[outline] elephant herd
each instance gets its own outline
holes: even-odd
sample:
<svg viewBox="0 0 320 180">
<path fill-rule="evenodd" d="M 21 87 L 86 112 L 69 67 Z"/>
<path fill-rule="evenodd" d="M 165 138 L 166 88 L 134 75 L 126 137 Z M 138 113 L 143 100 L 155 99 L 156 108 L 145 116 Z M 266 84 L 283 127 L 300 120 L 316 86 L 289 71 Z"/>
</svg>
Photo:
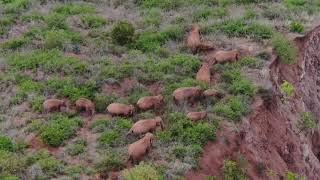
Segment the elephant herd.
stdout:
<svg viewBox="0 0 320 180">
<path fill-rule="evenodd" d="M 203 63 L 197 74 L 196 79 L 199 81 L 210 84 L 210 68 L 213 64 L 217 63 L 232 62 L 238 60 L 240 54 L 238 50 L 225 51 L 223 50 L 215 50 L 214 46 L 207 42 L 203 42 L 200 38 L 200 27 L 194 24 L 187 38 L 187 44 L 193 53 L 197 53 L 201 50 L 210 51 L 203 59 Z M 152 144 L 155 139 L 154 135 L 152 134 L 159 126 L 163 131 L 164 127 L 162 118 L 158 116 L 152 119 L 145 119 L 136 121 L 127 134 L 140 135 L 144 135 L 144 137 L 133 143 L 128 146 L 128 152 L 129 156 L 128 160 L 134 163 L 138 161 L 151 150 Z M 204 90 L 198 86 L 193 87 L 181 87 L 175 90 L 172 95 L 175 103 L 178 104 L 184 101 L 192 102 L 201 97 L 209 97 L 211 96 L 220 97 L 220 94 L 216 90 L 212 89 Z M 164 98 L 161 94 L 156 96 L 148 96 L 140 98 L 136 103 L 137 109 L 141 110 L 156 109 L 154 110 L 160 109 L 164 104 Z M 135 111 L 135 106 L 121 103 L 112 103 L 107 106 L 106 111 L 113 116 L 132 116 Z M 80 98 L 74 103 L 77 110 L 83 110 L 92 116 L 95 114 L 95 106 L 93 102 L 85 98 Z M 46 113 L 66 107 L 66 103 L 64 100 L 54 99 L 46 99 L 43 104 L 43 108 Z M 196 121 L 205 118 L 207 114 L 205 110 L 198 112 L 188 112 L 185 116 L 191 120 Z"/>
</svg>

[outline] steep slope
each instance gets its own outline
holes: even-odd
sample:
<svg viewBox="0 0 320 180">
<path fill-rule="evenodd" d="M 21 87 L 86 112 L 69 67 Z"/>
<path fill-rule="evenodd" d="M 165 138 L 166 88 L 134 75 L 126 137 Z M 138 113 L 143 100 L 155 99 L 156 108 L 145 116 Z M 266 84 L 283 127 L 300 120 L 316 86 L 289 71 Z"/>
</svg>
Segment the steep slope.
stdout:
<svg viewBox="0 0 320 180">
<path fill-rule="evenodd" d="M 268 63 L 269 75 L 264 78 L 272 83 L 272 90 L 266 95 L 257 97 L 252 107 L 252 113 L 241 121 L 238 128 L 228 123 L 223 123 L 222 125 L 216 142 L 210 142 L 206 145 L 204 153 L 200 161 L 200 170 L 190 172 L 186 174 L 187 179 L 202 179 L 207 176 L 212 175 L 218 175 L 223 165 L 223 161 L 228 158 L 235 159 L 241 154 L 249 161 L 246 167 L 246 173 L 250 179 L 283 179 L 288 171 L 295 172 L 309 179 L 318 179 L 320 176 L 320 133 L 319 129 L 306 133 L 300 132 L 297 128 L 297 123 L 302 112 L 312 112 L 316 119 L 320 119 L 320 57 L 320 26 L 316 28 L 303 37 L 298 37 L 294 39 L 299 49 L 299 56 L 297 62 L 291 65 L 282 64 L 279 58 L 274 52 Z M 284 100 L 281 96 L 281 85 L 285 80 L 293 84 L 295 89 L 295 93 L 293 97 L 288 100 Z"/>
</svg>

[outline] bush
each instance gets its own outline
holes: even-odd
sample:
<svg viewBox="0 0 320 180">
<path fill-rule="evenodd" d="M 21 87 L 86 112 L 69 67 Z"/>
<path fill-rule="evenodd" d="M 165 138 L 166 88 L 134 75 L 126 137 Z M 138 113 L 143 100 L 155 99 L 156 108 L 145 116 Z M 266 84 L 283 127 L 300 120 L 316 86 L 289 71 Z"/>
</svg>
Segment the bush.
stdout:
<svg viewBox="0 0 320 180">
<path fill-rule="evenodd" d="M 45 97 L 43 96 L 37 96 L 33 98 L 30 103 L 31 104 L 31 108 L 35 111 L 38 112 L 42 112 L 43 110 L 43 103 L 45 99 Z"/>
<path fill-rule="evenodd" d="M 249 109 L 248 104 L 241 98 L 237 96 L 231 96 L 231 97 L 221 102 L 219 102 L 212 107 L 212 112 L 216 113 L 217 115 L 225 117 L 233 121 L 237 121 L 240 120 L 241 117 L 247 113 L 248 113 Z"/>
<path fill-rule="evenodd" d="M 292 22 L 290 25 L 290 31 L 293 32 L 302 33 L 304 31 L 304 27 L 301 23 L 297 22 Z"/>
<path fill-rule="evenodd" d="M 15 38 L 8 40 L 1 44 L 1 47 L 4 49 L 8 49 L 15 50 L 21 47 L 26 43 L 27 43 L 27 39 L 23 38 Z"/>
<path fill-rule="evenodd" d="M 123 175 L 125 180 L 138 180 L 142 179 L 149 180 L 158 180 L 159 178 L 159 176 L 155 168 L 150 165 L 146 164 L 142 162 L 143 163 L 141 163 L 133 168 L 132 168 L 129 170 L 125 170 L 123 171 Z"/>
<path fill-rule="evenodd" d="M 189 146 L 179 145 L 175 146 L 172 150 L 172 153 L 176 158 L 184 160 L 183 159 L 186 157 L 192 157 L 197 158 L 201 155 L 202 151 L 202 147 L 200 145 L 196 144 L 194 145 L 187 145 Z"/>
<path fill-rule="evenodd" d="M 281 90 L 285 97 L 285 98 L 289 98 L 293 96 L 295 92 L 295 89 L 293 85 L 287 81 L 284 81 L 283 85 L 282 83 L 281 86 Z"/>
<path fill-rule="evenodd" d="M 97 28 L 102 26 L 106 24 L 107 23 L 106 19 L 102 16 L 94 15 L 83 15 L 82 17 L 81 15 L 81 20 L 85 27 L 86 28 Z"/>
<path fill-rule="evenodd" d="M 94 95 L 94 99 L 93 101 L 95 105 L 96 111 L 101 113 L 105 111 L 107 106 L 115 101 L 117 97 L 115 94 L 107 94 L 101 93 L 97 93 Z"/>
<path fill-rule="evenodd" d="M 307 112 L 303 112 L 300 114 L 300 118 L 297 124 L 297 128 L 301 131 L 299 132 L 311 130 L 317 127 L 317 123 L 315 117 L 311 114 L 313 113 Z"/>
<path fill-rule="evenodd" d="M 56 177 L 58 173 L 59 173 L 63 172 L 63 168 L 64 168 L 62 164 L 61 164 L 59 160 L 58 160 L 53 157 L 49 157 L 47 158 L 41 159 L 37 162 L 41 168 L 43 172 L 44 172 L 50 177 Z"/>
<path fill-rule="evenodd" d="M 114 43 L 121 44 L 119 45 L 124 45 L 132 42 L 134 37 L 135 29 L 131 23 L 127 21 L 120 21 L 114 26 L 111 32 L 111 37 Z"/>
<path fill-rule="evenodd" d="M 276 51 L 282 63 L 289 64 L 295 63 L 297 55 L 297 47 L 283 35 L 281 34 L 275 34 L 272 39 L 272 44 Z"/>
<path fill-rule="evenodd" d="M 120 138 L 121 136 L 120 132 L 116 130 L 108 130 L 110 131 L 103 132 L 99 138 L 98 141 L 101 146 L 112 146 L 116 144 Z"/>
<path fill-rule="evenodd" d="M 82 36 L 78 33 L 77 33 L 67 30 L 57 29 L 59 30 L 50 30 L 45 32 L 44 37 L 44 47 L 48 49 L 52 49 L 56 48 L 60 49 L 64 49 L 68 43 L 71 44 L 82 44 L 84 40 Z"/>
<path fill-rule="evenodd" d="M 246 176 L 244 172 L 240 169 L 236 162 L 231 160 L 226 160 L 224 161 L 223 170 L 223 174 L 224 180 L 246 180 Z"/>
<path fill-rule="evenodd" d="M 7 136 L 1 135 L 0 138 L 0 151 L 4 150 L 8 151 L 12 151 L 14 146 L 13 142 L 12 144 L 11 138 L 10 138 Z"/>
<path fill-rule="evenodd" d="M 131 128 L 133 124 L 132 120 L 127 118 L 121 118 L 119 117 L 115 120 L 116 122 L 117 129 L 123 130 L 127 130 Z"/>
<path fill-rule="evenodd" d="M 48 145 L 56 147 L 61 145 L 66 140 L 70 138 L 75 134 L 77 129 L 81 126 L 82 122 L 79 118 L 71 118 L 60 116 L 56 117 L 54 117 L 50 122 L 42 127 L 40 131 L 40 135 L 43 141 Z"/>
<path fill-rule="evenodd" d="M 121 158 L 119 154 L 113 152 L 109 152 L 103 156 L 99 162 L 95 165 L 98 172 L 103 172 L 118 171 L 124 168 L 125 166 L 124 162 Z"/>
<path fill-rule="evenodd" d="M 84 152 L 85 152 L 85 148 L 87 144 L 86 145 L 86 141 L 82 139 L 79 139 L 75 141 L 67 150 L 68 154 L 72 156 L 78 155 Z"/>
</svg>

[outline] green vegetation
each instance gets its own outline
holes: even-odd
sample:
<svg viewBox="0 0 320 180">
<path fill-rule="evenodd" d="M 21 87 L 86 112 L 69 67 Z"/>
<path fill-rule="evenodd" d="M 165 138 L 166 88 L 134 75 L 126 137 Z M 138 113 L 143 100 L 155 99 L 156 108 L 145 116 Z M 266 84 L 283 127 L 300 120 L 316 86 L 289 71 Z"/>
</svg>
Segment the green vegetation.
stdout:
<svg viewBox="0 0 320 180">
<path fill-rule="evenodd" d="M 297 22 L 292 22 L 290 25 L 290 31 L 293 32 L 302 33 L 304 31 L 304 27 L 301 23 Z"/>
<path fill-rule="evenodd" d="M 120 156 L 119 154 L 112 152 L 107 152 L 96 165 L 96 170 L 97 168 L 98 172 L 103 172 L 118 171 L 124 168 L 125 166 L 124 161 Z"/>
<path fill-rule="evenodd" d="M 6 136 L 1 135 L 0 138 L 0 151 L 4 150 L 8 151 L 12 151 L 13 149 L 13 144 L 10 138 Z"/>
<path fill-rule="evenodd" d="M 223 172 L 223 178 L 226 180 L 246 180 L 246 176 L 245 174 L 240 168 L 237 163 L 237 162 L 230 160 L 226 160 L 224 161 Z"/>
<path fill-rule="evenodd" d="M 300 118 L 297 124 L 297 128 L 301 131 L 300 132 L 304 131 L 308 131 L 313 129 L 317 127 L 317 123 L 315 118 L 314 117 L 312 113 L 308 112 L 303 112 L 300 114 Z"/>
<path fill-rule="evenodd" d="M 67 150 L 68 154 L 72 156 L 78 155 L 86 151 L 85 150 L 87 144 L 85 140 L 81 139 L 77 139 Z"/>
<path fill-rule="evenodd" d="M 61 115 L 60 115 L 52 117 L 49 123 L 43 126 L 40 131 L 40 135 L 42 140 L 47 144 L 51 146 L 60 146 L 66 140 L 72 137 L 75 133 L 77 129 L 81 126 L 82 122 L 80 118 L 71 118 L 65 117 Z"/>
<path fill-rule="evenodd" d="M 247 22 L 243 19 L 229 19 L 215 24 L 211 27 L 209 27 L 207 31 L 212 32 L 220 32 L 225 34 L 229 36 L 230 37 L 247 37 L 255 39 L 268 39 L 272 37 L 273 31 L 270 27 L 260 24 L 256 22 Z"/>
<path fill-rule="evenodd" d="M 233 121 L 239 121 L 241 117 L 247 113 L 248 113 L 249 109 L 248 104 L 245 99 L 242 98 L 238 96 L 232 96 L 221 102 L 219 102 L 212 107 L 212 112 L 216 113 L 217 115 L 225 117 Z"/>
<path fill-rule="evenodd" d="M 1 169 L 0 171 L 0 175 L 5 174 L 7 174 L 7 176 L 19 175 L 25 170 L 27 163 L 26 165 L 26 160 L 24 156 L 19 155 L 15 153 L 3 150 L 0 150 L 0 165 Z"/>
<path fill-rule="evenodd" d="M 82 16 L 81 17 L 82 23 L 84 24 L 85 28 L 98 28 L 106 24 L 107 23 L 106 19 L 102 16 L 94 15 L 84 15 Z"/>
<path fill-rule="evenodd" d="M 53 12 L 58 13 L 65 16 L 79 14 L 84 14 L 95 13 L 96 11 L 94 7 L 87 4 L 81 3 L 71 3 L 67 4 L 63 4 L 56 6 L 53 10 Z"/>
<path fill-rule="evenodd" d="M 114 43 L 117 43 L 121 45 L 124 45 L 132 42 L 134 37 L 135 29 L 133 25 L 130 22 L 126 21 L 120 21 L 114 26 L 111 32 L 111 36 Z"/>
<path fill-rule="evenodd" d="M 289 64 L 295 63 L 297 55 L 297 50 L 296 46 L 283 35 L 281 34 L 275 34 L 272 39 L 272 44 L 276 51 L 282 63 Z"/>
<path fill-rule="evenodd" d="M 285 98 L 289 98 L 293 96 L 295 92 L 295 88 L 294 87 L 290 82 L 286 81 L 284 81 L 281 85 L 281 90 L 285 97 Z"/>
<path fill-rule="evenodd" d="M 158 180 L 159 178 L 159 176 L 155 168 L 150 165 L 144 163 L 140 163 L 140 164 L 129 170 L 125 170 L 123 173 L 124 179 L 127 180 L 134 180 L 143 179 L 154 180 Z"/>
</svg>

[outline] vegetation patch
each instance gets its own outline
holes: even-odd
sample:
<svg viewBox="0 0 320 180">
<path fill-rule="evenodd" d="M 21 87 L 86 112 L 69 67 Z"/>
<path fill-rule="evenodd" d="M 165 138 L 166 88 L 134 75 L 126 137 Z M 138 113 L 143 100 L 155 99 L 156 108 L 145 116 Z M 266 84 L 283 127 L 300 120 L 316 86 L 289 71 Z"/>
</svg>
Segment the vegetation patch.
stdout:
<svg viewBox="0 0 320 180">
<path fill-rule="evenodd" d="M 281 34 L 275 34 L 272 39 L 272 44 L 276 51 L 282 63 L 287 64 L 292 64 L 296 62 L 297 52 L 297 47 L 283 35 Z"/>
</svg>

